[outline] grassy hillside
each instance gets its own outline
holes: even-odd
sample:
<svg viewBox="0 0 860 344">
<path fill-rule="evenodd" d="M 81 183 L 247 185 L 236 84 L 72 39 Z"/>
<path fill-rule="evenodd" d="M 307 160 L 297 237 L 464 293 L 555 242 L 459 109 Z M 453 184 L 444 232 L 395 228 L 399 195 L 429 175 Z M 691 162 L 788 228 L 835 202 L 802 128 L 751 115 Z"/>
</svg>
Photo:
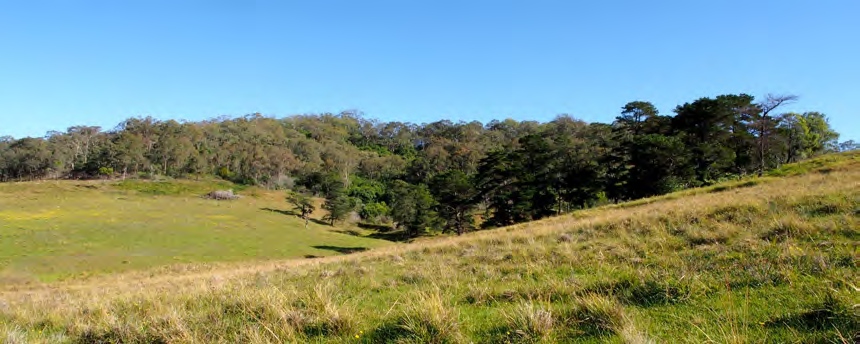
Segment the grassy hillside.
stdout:
<svg viewBox="0 0 860 344">
<path fill-rule="evenodd" d="M 0 282 L 47 281 L 79 276 L 131 270 L 181 263 L 234 261 L 332 255 L 382 246 L 386 241 L 343 234 L 328 225 L 313 223 L 305 230 L 303 221 L 290 214 L 284 193 L 251 189 L 238 191 L 246 197 L 233 201 L 218 201 L 203 199 L 199 196 L 214 190 L 238 187 L 224 182 L 204 181 L 179 181 L 159 182 L 137 181 L 114 182 L 100 181 L 52 181 L 36 183 L 0 183 Z"/>
<path fill-rule="evenodd" d="M 854 152 L 785 168 L 785 175 L 747 180 L 624 204 L 595 209 L 522 225 L 408 245 L 391 246 L 349 256 L 252 264 L 226 268 L 209 268 L 190 272 L 132 273 L 29 287 L 9 286 L 0 290 L 0 337 L 10 342 L 250 342 L 314 342 L 329 343 L 414 342 L 419 343 L 648 342 L 852 342 L 858 337 L 858 245 L 860 233 L 860 155 Z"/>
</svg>

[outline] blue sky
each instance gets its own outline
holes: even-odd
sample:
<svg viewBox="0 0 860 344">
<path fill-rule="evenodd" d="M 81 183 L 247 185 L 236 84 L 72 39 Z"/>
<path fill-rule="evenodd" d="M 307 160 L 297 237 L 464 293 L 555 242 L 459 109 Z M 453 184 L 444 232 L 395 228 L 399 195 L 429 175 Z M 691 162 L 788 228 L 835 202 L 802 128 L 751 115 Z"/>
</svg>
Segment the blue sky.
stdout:
<svg viewBox="0 0 860 344">
<path fill-rule="evenodd" d="M 768 93 L 794 93 L 802 99 L 787 110 L 825 112 L 843 139 L 860 139 L 860 115 L 854 102 L 860 94 L 860 22 L 853 17 L 860 12 L 860 1 L 582 1 L 314 0 L 300 1 L 154 0 L 0 1 L 0 135 L 35 136 L 81 123 L 111 128 L 127 117 L 150 115 L 160 119 L 196 120 L 258 112 L 274 116 L 359 109 L 372 118 L 420 123 L 442 119 L 486 121 L 507 118 L 547 121 L 564 112 L 588 121 L 610 122 L 628 100 L 649 100 L 666 114 L 679 104 L 705 96 L 742 92 L 761 97 Z"/>
</svg>

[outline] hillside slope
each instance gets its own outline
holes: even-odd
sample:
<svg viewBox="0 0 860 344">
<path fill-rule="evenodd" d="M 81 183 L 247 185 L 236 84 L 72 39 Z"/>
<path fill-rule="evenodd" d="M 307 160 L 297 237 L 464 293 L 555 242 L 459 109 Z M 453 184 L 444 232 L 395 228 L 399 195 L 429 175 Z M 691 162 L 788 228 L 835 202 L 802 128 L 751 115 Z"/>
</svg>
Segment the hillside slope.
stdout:
<svg viewBox="0 0 860 344">
<path fill-rule="evenodd" d="M 12 342 L 358 342 L 509 343 L 532 342 L 851 342 L 858 337 L 858 244 L 860 234 L 860 155 L 855 152 L 783 168 L 780 177 L 753 179 L 592 210 L 516 226 L 415 244 L 393 246 L 348 256 L 264 264 L 182 273 L 117 275 L 83 282 L 71 281 L 35 287 L 8 288 L 0 293 L 0 337 Z"/>
<path fill-rule="evenodd" d="M 344 229 L 313 221 L 306 230 L 303 221 L 290 212 L 291 207 L 285 200 L 286 194 L 252 188 L 238 192 L 245 196 L 235 201 L 217 201 L 199 197 L 213 190 L 241 187 L 227 182 L 178 180 L 158 182 L 128 180 L 123 182 L 111 181 L 63 181 L 0 183 L 0 284 L 55 280 L 68 278 L 136 270 L 181 263 L 228 262 L 326 256 L 384 246 L 386 241 L 340 233 Z M 321 211 L 312 217 L 319 220 L 325 212 Z"/>
</svg>

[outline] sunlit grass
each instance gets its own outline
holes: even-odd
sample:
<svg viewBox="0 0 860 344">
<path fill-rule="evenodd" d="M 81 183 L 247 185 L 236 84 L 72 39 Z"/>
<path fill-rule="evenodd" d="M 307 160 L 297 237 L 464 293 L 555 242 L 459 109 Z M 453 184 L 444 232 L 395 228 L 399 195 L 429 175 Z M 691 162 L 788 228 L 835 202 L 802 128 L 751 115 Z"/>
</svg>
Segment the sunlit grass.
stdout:
<svg viewBox="0 0 860 344">
<path fill-rule="evenodd" d="M 357 249 L 379 247 L 384 241 L 337 233 L 338 228 L 312 223 L 306 231 L 302 220 L 275 210 L 289 210 L 284 193 L 252 189 L 243 190 L 243 199 L 232 201 L 207 200 L 199 196 L 207 192 L 234 186 L 220 182 L 171 181 L 165 182 L 135 181 L 112 182 L 99 181 L 50 181 L 52 182 L 0 184 L 0 281 L 45 281 L 107 273 L 111 273 L 184 263 L 244 261 L 339 254 L 337 248 Z"/>
</svg>

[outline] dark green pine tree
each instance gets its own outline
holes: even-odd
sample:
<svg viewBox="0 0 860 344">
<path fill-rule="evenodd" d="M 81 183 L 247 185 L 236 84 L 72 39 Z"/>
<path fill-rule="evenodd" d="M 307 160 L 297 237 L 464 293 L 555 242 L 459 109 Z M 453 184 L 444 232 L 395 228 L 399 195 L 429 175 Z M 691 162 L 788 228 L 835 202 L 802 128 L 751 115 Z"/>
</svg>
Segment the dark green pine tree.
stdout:
<svg viewBox="0 0 860 344">
<path fill-rule="evenodd" d="M 329 221 L 332 226 L 337 222 L 345 220 L 354 209 L 355 205 L 354 201 L 347 195 L 342 184 L 337 184 L 331 188 L 326 196 L 326 199 L 322 207 L 322 208 L 329 212 L 323 219 L 325 221 Z"/>
<path fill-rule="evenodd" d="M 472 213 L 476 205 L 476 199 L 477 193 L 470 178 L 466 174 L 459 170 L 450 170 L 433 178 L 430 185 L 430 189 L 435 199 L 438 203 L 438 213 L 440 217 L 446 224 L 446 230 L 454 231 L 458 236 L 474 228 L 474 220 Z"/>
</svg>

